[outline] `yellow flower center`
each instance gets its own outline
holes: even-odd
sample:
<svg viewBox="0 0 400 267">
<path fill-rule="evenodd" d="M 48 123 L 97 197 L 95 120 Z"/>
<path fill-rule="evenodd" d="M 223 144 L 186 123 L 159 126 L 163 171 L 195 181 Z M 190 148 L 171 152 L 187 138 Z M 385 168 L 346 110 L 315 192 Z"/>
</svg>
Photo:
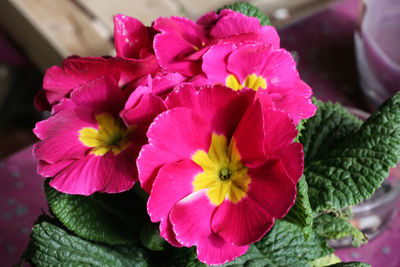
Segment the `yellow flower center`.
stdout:
<svg viewBox="0 0 400 267">
<path fill-rule="evenodd" d="M 108 113 L 104 113 L 94 116 L 99 125 L 98 129 L 93 128 L 89 127 L 82 128 L 79 132 L 79 139 L 85 146 L 93 148 L 90 153 L 99 156 L 105 155 L 110 150 L 116 155 L 125 149 L 130 143 L 130 138 L 133 131 L 135 127 L 131 127 L 127 128 L 120 119 L 116 119 Z"/>
<path fill-rule="evenodd" d="M 228 75 L 226 79 L 226 86 L 231 88 L 236 91 L 240 90 L 244 87 L 250 88 L 256 91 L 260 88 L 265 89 L 267 88 L 267 83 L 265 79 L 261 76 L 257 76 L 257 75 L 253 73 L 253 74 L 247 76 L 243 82 L 243 84 L 241 84 L 236 76 L 232 74 Z"/>
<path fill-rule="evenodd" d="M 211 202 L 216 205 L 220 205 L 225 199 L 227 199 L 234 203 L 236 203 L 246 196 L 249 184 L 251 179 L 247 174 L 247 168 L 240 162 L 240 155 L 233 138 L 232 139 L 228 147 L 226 136 L 214 134 L 213 132 L 211 144 L 208 153 L 202 150 L 197 151 L 191 159 L 203 169 L 203 172 L 197 174 L 193 182 L 194 192 L 203 189 L 207 189 L 207 195 Z"/>
</svg>

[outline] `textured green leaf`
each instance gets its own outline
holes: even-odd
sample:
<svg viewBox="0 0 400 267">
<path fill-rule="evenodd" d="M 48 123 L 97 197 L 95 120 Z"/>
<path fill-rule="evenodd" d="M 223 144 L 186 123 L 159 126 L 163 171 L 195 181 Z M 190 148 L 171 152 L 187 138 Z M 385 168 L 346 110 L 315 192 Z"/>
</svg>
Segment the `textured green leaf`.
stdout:
<svg viewBox="0 0 400 267">
<path fill-rule="evenodd" d="M 90 240 L 107 243 L 112 245 L 117 244 L 127 244 L 139 239 L 139 233 L 144 220 L 147 218 L 145 204 L 142 199 L 138 197 L 131 191 L 118 194 L 95 194 L 91 196 L 71 195 L 61 193 L 50 187 L 46 181 L 45 186 L 45 191 L 47 199 L 52 211 L 67 229 L 84 238 Z"/>
<path fill-rule="evenodd" d="M 159 225 L 160 224 L 152 223 L 149 221 L 150 222 L 146 223 L 142 229 L 140 236 L 141 242 L 144 246 L 150 250 L 155 251 L 160 251 L 164 249 L 168 244 L 165 240 L 165 239 L 160 236 Z"/>
<path fill-rule="evenodd" d="M 332 115 L 328 116 L 319 115 L 315 118 L 309 119 L 306 124 L 301 139 L 306 152 L 306 165 L 304 171 L 309 188 L 309 198 L 314 211 L 331 209 L 338 210 L 347 206 L 358 204 L 365 199 L 369 198 L 387 176 L 390 168 L 397 165 L 400 155 L 400 92 L 386 102 L 356 131 L 356 123 L 349 123 L 350 119 L 345 119 L 340 123 L 335 123 L 335 127 L 327 127 L 323 125 L 330 125 L 336 114 L 341 112 L 333 111 L 331 103 L 320 110 L 327 112 L 331 111 Z M 332 137 L 327 129 L 340 132 Z M 348 126 L 346 130 L 340 130 L 346 122 Z M 322 132 L 325 134 L 312 134 L 316 132 Z M 346 117 L 338 115 L 338 117 Z"/>
<path fill-rule="evenodd" d="M 348 136 L 353 134 L 360 128 L 362 121 L 350 113 L 339 104 L 333 104 L 330 102 L 324 103 L 315 99 L 313 99 L 314 104 L 318 107 L 316 114 L 305 122 L 302 129 L 300 141 L 303 145 L 305 160 L 305 164 L 306 166 L 314 161 L 322 158 L 333 148 L 337 145 L 337 142 Z"/>
<path fill-rule="evenodd" d="M 366 263 L 360 262 L 340 262 L 342 263 L 332 264 L 334 265 L 329 265 L 329 267 L 371 267 L 371 265 Z"/>
<path fill-rule="evenodd" d="M 217 13 L 218 13 L 223 9 L 230 9 L 241 13 L 247 16 L 251 17 L 255 17 L 259 19 L 261 25 L 263 26 L 267 25 L 271 25 L 269 18 L 263 13 L 262 13 L 260 9 L 249 3 L 245 2 L 236 2 L 236 3 L 223 6 L 222 8 L 218 9 Z"/>
<path fill-rule="evenodd" d="M 314 229 L 322 236 L 329 239 L 340 239 L 352 235 L 353 237 L 352 246 L 358 247 L 364 244 L 368 241 L 367 237 L 360 231 L 356 228 L 350 224 L 348 220 L 344 218 L 340 218 L 330 214 L 323 214 L 314 219 Z"/>
<path fill-rule="evenodd" d="M 137 245 L 132 244 L 126 247 L 120 246 L 110 247 L 106 245 L 97 244 L 80 238 L 71 234 L 57 226 L 47 222 L 43 222 L 35 225 L 32 231 L 31 238 L 27 251 L 24 255 L 27 261 L 32 263 L 36 266 L 102 266 L 149 266 L 149 260 L 144 249 Z"/>
<path fill-rule="evenodd" d="M 319 258 L 311 262 L 310 265 L 312 267 L 321 267 L 328 266 L 334 264 L 342 262 L 340 261 L 342 260 L 333 253 L 332 254 Z"/>
<path fill-rule="evenodd" d="M 209 265 L 207 265 L 202 263 L 198 260 L 195 247 L 190 247 L 192 248 L 181 248 L 173 255 L 167 260 L 163 266 L 175 267 L 179 267 L 183 266 L 188 267 L 204 267 Z"/>
<path fill-rule="evenodd" d="M 313 215 L 312 211 L 308 197 L 308 186 L 306 181 L 304 175 L 303 175 L 297 184 L 297 195 L 295 205 L 291 208 L 290 212 L 286 215 L 284 219 L 294 223 L 301 227 L 302 227 L 306 239 L 310 238 L 311 236 L 313 220 Z"/>
<path fill-rule="evenodd" d="M 309 240 L 305 240 L 302 228 L 289 222 L 282 220 L 277 220 L 271 230 L 259 241 L 255 244 L 251 245 L 247 253 L 234 261 L 230 263 L 226 264 L 226 266 L 270 266 L 278 267 L 295 266 L 309 266 L 309 262 L 330 254 L 334 251 L 326 245 L 326 240 L 315 233 L 314 232 Z"/>
</svg>

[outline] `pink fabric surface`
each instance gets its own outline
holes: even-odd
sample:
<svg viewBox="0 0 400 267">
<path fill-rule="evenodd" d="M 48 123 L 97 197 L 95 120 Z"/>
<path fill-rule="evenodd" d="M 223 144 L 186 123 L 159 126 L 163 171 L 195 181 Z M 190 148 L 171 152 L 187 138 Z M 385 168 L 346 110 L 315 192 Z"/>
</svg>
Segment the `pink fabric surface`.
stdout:
<svg viewBox="0 0 400 267">
<path fill-rule="evenodd" d="M 11 266 L 19 261 L 19 257 L 21 256 L 27 245 L 33 224 L 42 212 L 42 210 L 47 210 L 47 206 L 43 189 L 43 178 L 36 174 L 36 161 L 32 155 L 32 147 L 28 147 L 0 162 L 0 223 L 0 266 Z"/>
</svg>

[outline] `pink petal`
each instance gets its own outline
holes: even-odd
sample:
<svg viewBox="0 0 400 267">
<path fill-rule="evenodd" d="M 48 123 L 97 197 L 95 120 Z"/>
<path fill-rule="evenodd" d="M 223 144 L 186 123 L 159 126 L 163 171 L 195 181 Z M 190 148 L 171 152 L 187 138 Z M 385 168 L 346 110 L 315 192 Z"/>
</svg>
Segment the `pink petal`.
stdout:
<svg viewBox="0 0 400 267">
<path fill-rule="evenodd" d="M 185 81 L 187 77 L 185 77 L 179 73 L 169 72 L 165 73 L 160 73 L 154 77 L 153 78 L 151 82 L 152 83 L 151 88 L 152 93 L 156 95 L 160 96 L 164 95 L 168 93 L 177 85 Z"/>
<path fill-rule="evenodd" d="M 297 136 L 298 132 L 293 122 L 285 112 L 268 109 L 264 109 L 264 127 L 267 134 L 265 140 L 265 148 L 266 154 L 280 158 L 287 172 L 294 183 L 297 183 L 303 173 L 304 163 L 304 158 L 302 145 L 298 143 L 292 143 L 293 139 Z"/>
<path fill-rule="evenodd" d="M 254 73 L 259 76 L 262 76 L 267 82 L 267 90 L 270 85 L 279 86 L 294 86 L 300 78 L 296 69 L 296 64 L 289 52 L 282 49 L 273 49 L 272 46 L 264 45 L 249 45 L 239 48 L 231 53 L 228 60 L 228 70 L 236 75 L 241 83 L 249 75 Z"/>
<path fill-rule="evenodd" d="M 227 242 L 221 237 L 213 232 L 210 227 L 211 218 L 216 208 L 217 207 L 210 203 L 205 190 L 202 190 L 195 192 L 175 204 L 170 214 L 170 218 L 177 240 L 183 245 L 189 247 L 195 245 L 197 246 L 197 253 L 200 261 L 207 264 L 222 264 L 244 254 L 247 250 L 247 246 L 241 247 L 237 247 Z"/>
<path fill-rule="evenodd" d="M 124 111 L 123 109 L 120 114 L 126 125 L 130 126 L 133 125 L 143 124 L 147 125 L 151 123 L 156 116 L 167 109 L 166 106 L 161 98 L 149 92 L 149 88 L 141 86 L 137 88 L 131 95 L 125 105 Z"/>
<path fill-rule="evenodd" d="M 52 105 L 58 102 L 69 94 L 73 89 L 102 76 L 108 75 L 114 77 L 120 87 L 122 87 L 141 77 L 150 73 L 155 73 L 158 68 L 157 62 L 155 56 L 150 56 L 142 60 L 136 60 L 132 59 L 126 60 L 120 58 L 90 57 L 81 58 L 76 56 L 65 59 L 63 62 L 62 68 L 55 66 L 47 70 L 43 83 L 43 89 L 45 90 L 48 101 Z"/>
<path fill-rule="evenodd" d="M 217 45 L 213 46 L 205 53 L 203 57 L 203 61 L 202 70 L 206 74 L 208 79 L 213 83 L 218 83 L 225 84 L 226 77 L 230 74 L 227 70 L 227 66 L 228 56 L 234 49 L 236 44 L 230 43 L 222 43 Z"/>
<path fill-rule="evenodd" d="M 248 173 L 251 178 L 251 182 L 247 193 L 249 198 L 258 203 L 258 207 L 266 210 L 269 214 L 275 218 L 283 218 L 287 213 L 292 205 L 294 204 L 296 196 L 296 184 L 291 179 L 281 161 L 272 159 L 265 164 L 255 169 L 249 169 Z"/>
<path fill-rule="evenodd" d="M 50 186 L 63 193 L 72 194 L 89 195 L 97 191 L 102 191 L 107 183 L 109 172 L 111 169 L 104 157 L 101 157 L 92 155 L 88 155 L 86 158 L 75 161 L 67 167 L 50 181 Z"/>
<path fill-rule="evenodd" d="M 154 48 L 159 64 L 164 68 L 170 71 L 175 71 L 187 76 L 193 76 L 201 72 L 201 66 L 199 62 L 183 59 L 188 55 L 196 51 L 192 44 L 183 39 L 171 34 L 166 33 L 156 35 L 154 39 Z M 170 45 L 172 42 L 174 45 Z"/>
<path fill-rule="evenodd" d="M 316 113 L 317 107 L 312 103 L 311 98 L 307 98 L 302 96 L 290 95 L 285 95 L 278 98 L 274 99 L 275 103 L 277 109 L 287 112 L 292 119 L 293 119 L 295 124 L 298 124 L 300 120 L 311 117 Z"/>
<path fill-rule="evenodd" d="M 213 39 L 220 39 L 239 34 L 245 33 L 256 32 L 261 28 L 260 23 L 258 19 L 254 17 L 249 17 L 238 12 L 230 12 L 227 15 L 222 17 L 216 24 L 211 31 L 210 34 Z"/>
<path fill-rule="evenodd" d="M 250 90 L 236 92 L 227 87 L 218 85 L 201 87 L 198 91 L 191 85 L 182 85 L 184 86 L 177 87 L 168 97 L 165 101 L 169 108 L 180 106 L 190 108 L 205 119 L 209 121 L 209 127 L 212 132 L 219 134 L 224 134 L 229 140 L 235 129 L 244 113 L 247 109 L 248 105 L 253 102 L 255 92 Z"/>
<path fill-rule="evenodd" d="M 160 224 L 160 236 L 161 236 L 171 244 L 176 247 L 182 247 L 182 246 L 176 239 L 175 233 L 173 231 L 172 225 L 170 222 L 169 217 L 165 217 L 167 218 L 162 218 Z"/>
<path fill-rule="evenodd" d="M 117 155 L 110 152 L 103 156 L 108 158 L 108 163 L 106 167 L 109 169 L 109 173 L 108 178 L 106 184 L 103 189 L 100 190 L 100 192 L 113 193 L 119 193 L 131 189 L 135 183 L 138 179 L 137 170 L 136 166 L 135 161 L 139 153 L 141 147 L 145 142 L 144 133 L 136 133 L 139 131 L 135 131 L 132 142 L 130 145 Z"/>
<path fill-rule="evenodd" d="M 88 150 L 88 149 L 79 139 L 79 132 L 82 128 L 87 127 L 97 128 L 97 123 L 89 110 L 81 108 L 76 108 L 74 109 L 62 110 L 48 119 L 37 123 L 34 132 L 42 141 L 36 144 L 33 151 L 35 156 L 36 157 L 49 163 L 55 163 L 61 160 L 76 158 L 83 158 Z"/>
<path fill-rule="evenodd" d="M 197 174 L 203 171 L 202 168 L 191 160 L 187 159 L 184 160 L 164 165 L 160 170 L 154 182 L 147 206 L 148 213 L 152 221 L 155 222 L 159 221 L 163 218 L 168 218 L 169 213 L 175 203 L 184 198 L 188 195 L 193 192 L 193 187 L 192 182 Z M 166 190 L 168 190 L 169 194 L 166 194 Z"/>
<path fill-rule="evenodd" d="M 51 106 L 46 97 L 46 94 L 44 90 L 41 90 L 35 95 L 34 100 L 34 106 L 37 110 L 41 112 L 47 110 L 51 110 Z M 62 95 L 64 95 L 63 93 Z"/>
<path fill-rule="evenodd" d="M 243 116 L 235 131 L 233 138 L 236 142 L 236 146 L 240 154 L 241 158 L 241 162 L 248 167 L 253 166 L 257 166 L 265 162 L 266 156 L 264 149 L 264 137 L 263 114 L 261 106 L 258 100 L 254 104 L 249 107 Z"/>
<path fill-rule="evenodd" d="M 190 110 L 186 108 L 176 108 L 167 111 L 157 116 L 154 121 L 150 126 L 147 135 L 149 143 L 143 147 L 137 160 L 137 164 L 139 172 L 139 177 L 142 187 L 145 191 L 150 192 L 154 180 L 160 167 L 165 164 L 175 162 L 184 159 L 190 159 L 193 154 L 199 149 L 208 151 L 212 133 L 208 131 L 207 121 L 195 114 Z"/>
<path fill-rule="evenodd" d="M 94 114 L 103 113 L 118 114 L 123 107 L 123 102 L 124 102 L 122 90 L 118 86 L 115 80 L 110 76 L 104 76 L 89 82 L 85 84 L 81 87 L 74 90 L 70 98 L 79 106 L 85 107 L 92 110 Z"/>
<path fill-rule="evenodd" d="M 215 11 L 211 11 L 201 16 L 196 22 L 197 24 L 202 26 L 205 28 L 209 27 L 211 25 L 215 24 L 215 23 L 218 19 L 220 17 Z"/>
<path fill-rule="evenodd" d="M 186 57 L 202 47 L 204 42 L 206 42 L 204 30 L 192 21 L 186 18 L 176 17 L 172 17 L 170 18 L 158 18 L 154 23 L 153 27 L 162 33 L 156 35 L 154 39 L 154 50 L 160 65 L 164 68 L 170 71 L 175 71 L 187 76 L 193 76 L 201 72 L 200 62 L 185 60 Z M 175 45 L 170 45 L 172 43 Z"/>
<path fill-rule="evenodd" d="M 37 167 L 37 173 L 43 177 L 53 177 L 55 176 L 65 168 L 71 164 L 75 162 L 75 159 L 71 159 L 67 160 L 62 160 L 58 162 L 50 164 L 42 160 L 39 160 L 39 163 Z"/>
<path fill-rule="evenodd" d="M 248 245 L 261 239 L 264 235 L 272 226 L 274 221 L 273 217 L 269 214 L 263 206 L 264 203 L 256 202 L 251 197 L 246 197 L 239 202 L 235 204 L 226 199 L 221 205 L 220 205 L 212 218 L 212 222 L 211 226 L 214 233 L 219 235 L 225 239 L 228 242 L 232 243 L 237 246 L 241 246 Z"/>
<path fill-rule="evenodd" d="M 130 58 L 140 58 L 140 53 L 141 49 L 148 46 L 151 47 L 151 43 L 148 31 L 146 27 L 138 20 L 134 18 L 120 14 L 114 15 L 114 38 L 117 56 L 121 57 Z"/>
</svg>

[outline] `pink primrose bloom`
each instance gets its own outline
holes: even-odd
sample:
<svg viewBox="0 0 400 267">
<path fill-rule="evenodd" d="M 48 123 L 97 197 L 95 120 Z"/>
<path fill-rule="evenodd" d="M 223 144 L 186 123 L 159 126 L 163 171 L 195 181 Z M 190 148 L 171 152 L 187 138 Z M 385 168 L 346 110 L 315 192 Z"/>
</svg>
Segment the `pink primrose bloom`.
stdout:
<svg viewBox="0 0 400 267">
<path fill-rule="evenodd" d="M 115 57 L 81 57 L 73 56 L 64 60 L 61 67 L 57 66 L 53 66 L 46 71 L 43 82 L 43 90 L 37 96 L 35 100 L 36 109 L 45 110 L 54 105 L 60 102 L 63 98 L 68 97 L 73 90 L 87 83 L 105 75 L 109 75 L 113 77 L 121 88 L 126 86 L 149 74 L 155 74 L 159 68 L 155 56 L 149 56 L 143 59 L 126 59 Z"/>
<path fill-rule="evenodd" d="M 71 93 L 70 98 L 65 98 L 58 104 L 53 107 L 52 116 L 46 120 L 37 123 L 34 132 L 41 141 L 34 145 L 33 152 L 35 157 L 39 160 L 38 173 L 44 177 L 52 177 L 50 185 L 59 191 L 70 194 L 89 195 L 96 192 L 116 193 L 129 190 L 137 180 L 137 170 L 134 162 L 142 145 L 146 142 L 145 131 L 138 124 L 127 127 L 119 116 L 119 112 L 123 109 L 126 99 L 116 80 L 111 76 L 105 76 L 92 80 L 77 88 Z"/>
<path fill-rule="evenodd" d="M 172 88 L 186 80 L 186 78 L 179 73 L 163 72 L 159 72 L 152 78 L 150 74 L 147 78 L 147 84 L 138 86 L 130 95 L 123 109 L 120 114 L 121 117 L 127 126 L 139 124 L 149 125 L 158 114 L 168 109 L 164 101 L 165 98 Z"/>
<path fill-rule="evenodd" d="M 303 171 L 303 157 L 302 144 L 292 142 L 297 135 L 296 126 L 285 112 L 263 107 L 255 96 L 255 91 L 247 89 L 234 91 L 224 86 L 205 86 L 197 90 L 190 84 L 184 84 L 174 89 L 165 101 L 169 109 L 157 116 L 147 132 L 148 144 L 143 147 L 137 160 L 139 179 L 144 190 L 150 193 L 147 207 L 149 216 L 153 222 L 160 222 L 160 235 L 174 246 L 196 246 L 199 260 L 207 264 L 222 264 L 244 254 L 250 244 L 257 241 L 265 235 L 273 225 L 275 219 L 284 217 L 295 202 L 296 192 L 296 185 Z"/>
<path fill-rule="evenodd" d="M 154 54 L 152 46 L 154 33 L 152 28 L 144 26 L 143 23 L 136 19 L 122 14 L 118 14 L 114 16 L 114 39 L 117 57 L 128 59 L 142 59 Z"/>
<path fill-rule="evenodd" d="M 301 120 L 313 116 L 316 111 L 316 106 L 312 104 L 311 99 L 312 91 L 310 87 L 300 79 L 295 62 L 290 54 L 286 50 L 263 44 L 249 44 L 237 47 L 235 44 L 227 43 L 221 43 L 210 48 L 203 56 L 203 70 L 209 80 L 213 83 L 223 84 L 235 90 L 239 90 L 245 87 L 250 88 L 257 91 L 257 96 L 264 106 L 270 106 L 287 112 L 296 124 Z"/>
<path fill-rule="evenodd" d="M 190 77 L 197 75 L 201 73 L 201 57 L 207 51 L 209 47 L 219 42 L 226 42 L 238 44 L 243 43 L 252 43 L 256 42 L 260 43 L 269 44 L 275 47 L 279 48 L 279 37 L 275 29 L 270 26 L 261 26 L 259 20 L 253 17 L 248 17 L 240 13 L 230 10 L 223 10 L 218 14 L 212 12 L 205 15 L 195 22 L 183 17 L 159 18 L 153 23 L 153 28 L 160 32 L 154 36 L 154 50 L 161 67 L 167 70 L 178 72 Z"/>
</svg>

